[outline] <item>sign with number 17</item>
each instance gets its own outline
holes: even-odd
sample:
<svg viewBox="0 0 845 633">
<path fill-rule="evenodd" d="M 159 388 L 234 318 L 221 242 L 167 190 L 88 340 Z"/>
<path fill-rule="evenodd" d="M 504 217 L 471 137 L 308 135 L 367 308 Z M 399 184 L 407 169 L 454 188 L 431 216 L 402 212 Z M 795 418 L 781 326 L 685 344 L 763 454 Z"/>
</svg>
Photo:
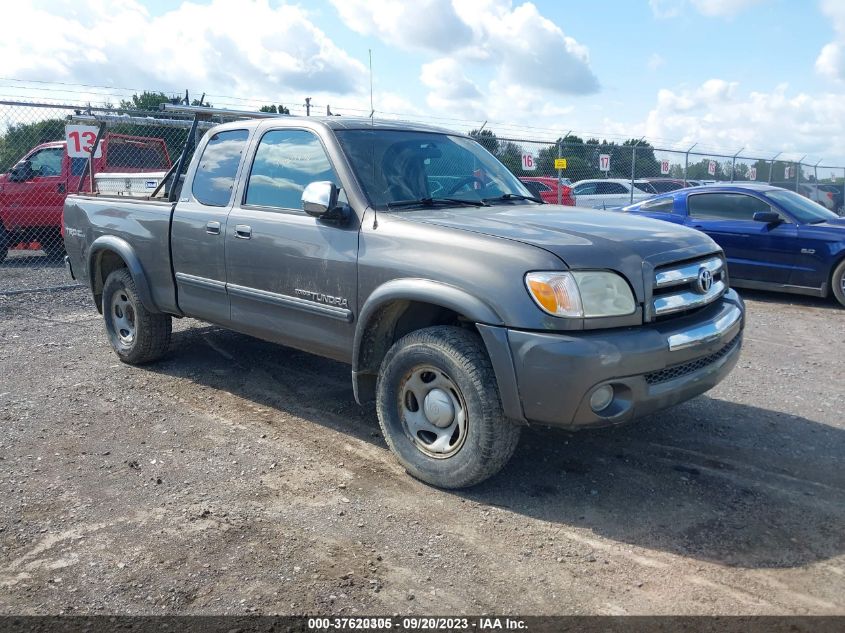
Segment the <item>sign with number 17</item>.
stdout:
<svg viewBox="0 0 845 633">
<path fill-rule="evenodd" d="M 72 158 L 88 158 L 98 134 L 98 127 L 94 126 L 76 125 L 66 125 L 65 130 L 68 156 Z M 94 154 L 94 158 L 100 158 L 102 154 L 102 143 L 98 143 L 96 150 Z"/>
<path fill-rule="evenodd" d="M 609 154 L 599 154 L 599 167 L 601 171 L 605 172 L 609 172 L 610 168 L 610 158 L 611 158 Z"/>
</svg>

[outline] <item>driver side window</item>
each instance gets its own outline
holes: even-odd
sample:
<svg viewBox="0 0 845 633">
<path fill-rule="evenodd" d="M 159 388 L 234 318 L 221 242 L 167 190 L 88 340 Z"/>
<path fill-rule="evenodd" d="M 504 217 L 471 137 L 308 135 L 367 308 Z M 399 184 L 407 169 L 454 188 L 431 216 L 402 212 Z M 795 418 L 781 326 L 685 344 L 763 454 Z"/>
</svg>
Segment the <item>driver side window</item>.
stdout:
<svg viewBox="0 0 845 633">
<path fill-rule="evenodd" d="M 32 170 L 36 176 L 53 176 L 60 175 L 62 170 L 62 162 L 65 151 L 61 148 L 46 148 L 35 153 L 29 159 Z"/>
</svg>

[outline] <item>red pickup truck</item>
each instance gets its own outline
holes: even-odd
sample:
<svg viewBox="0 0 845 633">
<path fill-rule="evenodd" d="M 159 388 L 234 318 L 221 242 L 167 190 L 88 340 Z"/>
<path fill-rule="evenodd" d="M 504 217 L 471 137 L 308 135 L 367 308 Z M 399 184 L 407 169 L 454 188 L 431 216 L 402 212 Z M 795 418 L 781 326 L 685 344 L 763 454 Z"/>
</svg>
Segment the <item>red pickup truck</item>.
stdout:
<svg viewBox="0 0 845 633">
<path fill-rule="evenodd" d="M 68 193 L 77 191 L 87 158 L 69 158 L 64 140 L 40 144 L 32 149 L 5 174 L 0 175 L 0 263 L 6 258 L 8 249 L 37 242 L 49 258 L 58 259 L 64 254 L 64 245 L 61 233 L 62 213 L 65 199 Z M 93 160 L 94 173 L 118 172 L 123 174 L 166 171 L 172 165 L 164 139 L 140 137 L 108 133 L 101 142 L 102 156 Z M 86 177 L 81 191 L 91 192 L 90 181 Z"/>
</svg>

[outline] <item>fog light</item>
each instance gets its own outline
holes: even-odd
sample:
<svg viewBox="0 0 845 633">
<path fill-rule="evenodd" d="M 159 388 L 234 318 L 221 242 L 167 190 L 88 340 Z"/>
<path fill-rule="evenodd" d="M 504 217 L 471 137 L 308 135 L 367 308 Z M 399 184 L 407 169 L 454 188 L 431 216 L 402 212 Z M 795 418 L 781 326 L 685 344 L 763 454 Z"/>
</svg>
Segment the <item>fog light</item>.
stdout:
<svg viewBox="0 0 845 633">
<path fill-rule="evenodd" d="M 614 395 L 614 390 L 612 386 L 608 385 L 604 385 L 594 391 L 590 399 L 590 405 L 592 410 L 597 413 L 607 408 L 612 402 Z"/>
</svg>

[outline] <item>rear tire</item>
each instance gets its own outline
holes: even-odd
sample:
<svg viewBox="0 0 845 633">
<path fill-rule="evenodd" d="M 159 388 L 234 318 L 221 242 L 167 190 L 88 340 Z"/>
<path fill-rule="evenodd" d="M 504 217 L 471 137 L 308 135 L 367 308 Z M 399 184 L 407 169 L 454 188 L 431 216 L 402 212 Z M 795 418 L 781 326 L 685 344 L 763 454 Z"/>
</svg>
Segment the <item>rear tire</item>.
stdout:
<svg viewBox="0 0 845 633">
<path fill-rule="evenodd" d="M 841 305 L 845 308 L 845 259 L 843 259 L 834 270 L 831 277 L 831 284 L 834 296 Z"/>
<path fill-rule="evenodd" d="M 437 326 L 412 332 L 394 344 L 387 353 L 378 376 L 376 400 L 378 418 L 386 441 L 401 463 L 412 476 L 440 488 L 460 488 L 478 484 L 498 472 L 511 457 L 518 443 L 521 428 L 503 415 L 494 371 L 482 341 L 476 333 L 456 327 Z"/>
<path fill-rule="evenodd" d="M 126 267 L 113 271 L 108 277 L 103 287 L 102 303 L 105 326 L 112 346 L 121 361 L 134 365 L 148 363 L 159 359 L 167 352 L 170 343 L 172 327 L 172 320 L 169 315 L 149 312 L 140 301 L 134 281 Z"/>
</svg>

